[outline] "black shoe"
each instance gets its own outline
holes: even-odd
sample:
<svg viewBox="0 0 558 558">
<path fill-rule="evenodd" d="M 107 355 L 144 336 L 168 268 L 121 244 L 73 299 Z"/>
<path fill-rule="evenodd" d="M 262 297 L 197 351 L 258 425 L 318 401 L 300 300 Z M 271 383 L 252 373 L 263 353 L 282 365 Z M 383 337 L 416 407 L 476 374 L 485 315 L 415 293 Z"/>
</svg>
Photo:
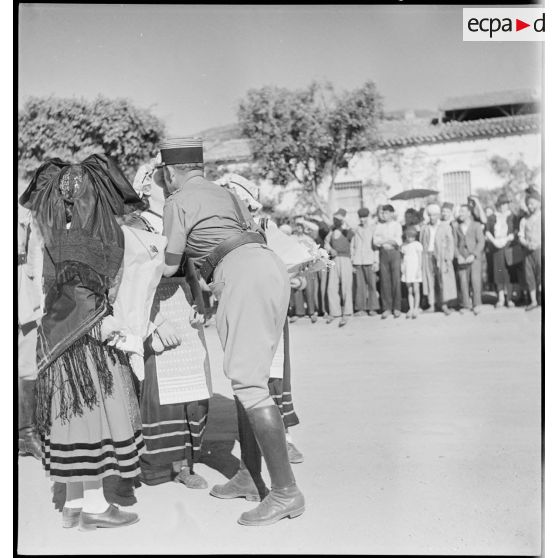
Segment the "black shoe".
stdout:
<svg viewBox="0 0 558 558">
<path fill-rule="evenodd" d="M 238 521 L 241 525 L 254 526 L 265 526 L 273 524 L 286 517 L 293 518 L 297 517 L 305 511 L 305 502 L 304 497 L 295 484 L 289 487 L 280 489 L 273 488 L 269 495 L 254 509 L 243 513 L 240 517 Z"/>
<path fill-rule="evenodd" d="M 286 517 L 296 517 L 302 514 L 305 509 L 304 497 L 297 487 L 296 483 L 289 461 L 288 451 L 283 422 L 279 409 L 275 404 L 270 406 L 251 409 L 246 412 L 269 471 L 272 487 L 271 491 L 256 508 L 241 515 L 238 522 L 243 525 L 258 526 L 270 525 Z"/>
<path fill-rule="evenodd" d="M 102 513 L 87 513 L 82 511 L 79 518 L 79 531 L 90 531 L 99 528 L 116 528 L 131 525 L 139 521 L 139 516 L 134 513 L 122 511 L 112 504 L 110 504 L 107 510 Z"/>
</svg>

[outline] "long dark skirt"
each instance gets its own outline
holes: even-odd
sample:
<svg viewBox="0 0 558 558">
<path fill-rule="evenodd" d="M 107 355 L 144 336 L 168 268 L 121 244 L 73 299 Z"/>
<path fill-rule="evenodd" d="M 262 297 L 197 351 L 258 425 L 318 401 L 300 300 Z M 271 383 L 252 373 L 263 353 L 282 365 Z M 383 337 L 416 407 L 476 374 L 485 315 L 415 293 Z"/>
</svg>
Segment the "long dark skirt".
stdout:
<svg viewBox="0 0 558 558">
<path fill-rule="evenodd" d="M 283 331 L 284 347 L 283 379 L 275 378 L 270 378 L 268 385 L 270 393 L 274 401 L 279 408 L 282 416 L 285 427 L 290 427 L 299 424 L 299 419 L 295 411 L 291 391 L 291 375 L 288 320 L 286 320 Z"/>
<path fill-rule="evenodd" d="M 156 369 L 155 357 L 147 342 L 145 348 L 145 378 L 142 384 L 140 404 L 143 434 L 146 450 L 141 459 L 142 477 L 146 484 L 169 481 L 173 475 L 172 463 L 188 460 L 191 464 L 197 462 L 201 454 L 201 447 L 208 414 L 209 400 L 205 400 L 182 403 L 160 405 Z"/>
</svg>

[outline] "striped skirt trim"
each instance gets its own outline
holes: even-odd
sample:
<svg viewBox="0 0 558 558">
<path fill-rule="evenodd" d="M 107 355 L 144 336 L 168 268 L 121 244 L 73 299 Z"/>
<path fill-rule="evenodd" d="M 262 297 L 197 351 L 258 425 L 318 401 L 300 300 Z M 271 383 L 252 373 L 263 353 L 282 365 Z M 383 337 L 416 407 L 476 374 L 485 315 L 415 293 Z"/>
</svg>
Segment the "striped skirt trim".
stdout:
<svg viewBox="0 0 558 558">
<path fill-rule="evenodd" d="M 139 457 L 145 450 L 145 444 L 141 431 L 136 431 L 131 439 L 120 441 L 116 441 L 105 439 L 98 443 L 90 444 L 51 444 L 49 438 L 43 438 L 43 448 L 44 456 L 42 460 L 47 475 L 54 481 L 66 482 L 70 481 L 75 482 L 103 478 L 110 475 L 118 474 L 123 477 L 135 477 L 140 473 Z"/>
<path fill-rule="evenodd" d="M 279 379 L 271 379 L 268 384 L 270 394 L 274 402 L 279 408 L 285 427 L 291 427 L 297 425 L 300 421 L 295 411 L 291 393 L 290 391 L 283 391 L 284 380 Z"/>
<path fill-rule="evenodd" d="M 142 459 L 154 465 L 159 465 L 192 458 L 195 462 L 201 455 L 201 446 L 206 427 L 207 415 L 203 415 L 196 421 L 187 419 L 177 420 L 166 420 L 143 424 L 143 436 L 146 446 L 146 452 Z"/>
</svg>

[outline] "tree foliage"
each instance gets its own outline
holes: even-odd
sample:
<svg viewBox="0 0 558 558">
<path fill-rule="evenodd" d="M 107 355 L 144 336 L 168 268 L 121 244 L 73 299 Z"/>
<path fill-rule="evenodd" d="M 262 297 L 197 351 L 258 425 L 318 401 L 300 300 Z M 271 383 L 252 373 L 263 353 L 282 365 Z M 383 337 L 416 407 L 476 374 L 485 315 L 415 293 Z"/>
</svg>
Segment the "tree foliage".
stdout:
<svg viewBox="0 0 558 558">
<path fill-rule="evenodd" d="M 381 99 L 373 82 L 368 82 L 356 90 L 337 94 L 330 83 L 313 82 L 306 88 L 294 90 L 276 87 L 265 87 L 248 91 L 246 98 L 240 104 L 238 115 L 242 133 L 251 140 L 252 151 L 261 176 L 283 186 L 296 179 L 310 204 L 324 209 L 324 204 L 317 194 L 320 184 L 329 178 L 329 188 L 331 189 L 338 170 L 348 165 L 351 158 L 358 152 L 373 147 L 376 137 L 376 124 L 381 112 Z"/>
<path fill-rule="evenodd" d="M 19 136 L 18 141 L 18 150 L 19 172 L 24 179 L 28 179 L 37 168 L 47 159 L 55 157 L 70 161 L 79 161 L 93 153 L 103 152 L 113 157 L 131 180 L 139 165 L 147 159 L 155 155 L 158 144 L 164 133 L 163 123 L 148 110 L 135 107 L 128 99 L 110 99 L 100 96 L 92 101 L 74 98 L 58 98 L 53 96 L 45 98 L 35 97 L 29 98 L 18 115 Z"/>
<path fill-rule="evenodd" d="M 506 194 L 514 201 L 513 206 L 520 206 L 524 197 L 524 192 L 527 187 L 537 181 L 540 173 L 540 166 L 529 167 L 522 159 L 511 161 L 504 157 L 495 154 L 489 161 L 492 171 L 502 179 L 502 184 L 499 188 L 491 189 L 481 188 L 477 189 L 480 200 L 484 207 L 494 206 L 498 196 L 502 193 Z"/>
</svg>

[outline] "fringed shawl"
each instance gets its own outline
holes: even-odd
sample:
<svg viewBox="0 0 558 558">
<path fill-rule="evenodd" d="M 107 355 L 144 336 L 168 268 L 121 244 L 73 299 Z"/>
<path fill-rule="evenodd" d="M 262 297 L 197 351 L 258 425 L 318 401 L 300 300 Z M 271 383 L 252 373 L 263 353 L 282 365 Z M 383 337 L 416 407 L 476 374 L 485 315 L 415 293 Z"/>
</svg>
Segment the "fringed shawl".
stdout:
<svg viewBox="0 0 558 558">
<path fill-rule="evenodd" d="M 54 390 L 59 394 L 60 401 L 59 418 L 64 420 L 83 411 L 83 404 L 91 408 L 98 403 L 88 363 L 88 357 L 93 360 L 103 391 L 110 395 L 112 391 L 112 377 L 106 359 L 122 359 L 125 355 L 102 344 L 100 340 L 100 320 L 111 311 L 107 293 L 116 280 L 124 253 L 124 236 L 115 218 L 145 206 L 114 161 L 104 155 L 92 155 L 77 166 L 54 158 L 37 169 L 27 189 L 20 198 L 20 204 L 32 210 L 44 240 L 44 256 L 43 277 L 45 294 L 45 312 L 38 330 L 37 358 L 39 373 L 37 384 L 37 421 L 40 431 L 48 432 L 51 422 L 50 407 Z"/>
</svg>

